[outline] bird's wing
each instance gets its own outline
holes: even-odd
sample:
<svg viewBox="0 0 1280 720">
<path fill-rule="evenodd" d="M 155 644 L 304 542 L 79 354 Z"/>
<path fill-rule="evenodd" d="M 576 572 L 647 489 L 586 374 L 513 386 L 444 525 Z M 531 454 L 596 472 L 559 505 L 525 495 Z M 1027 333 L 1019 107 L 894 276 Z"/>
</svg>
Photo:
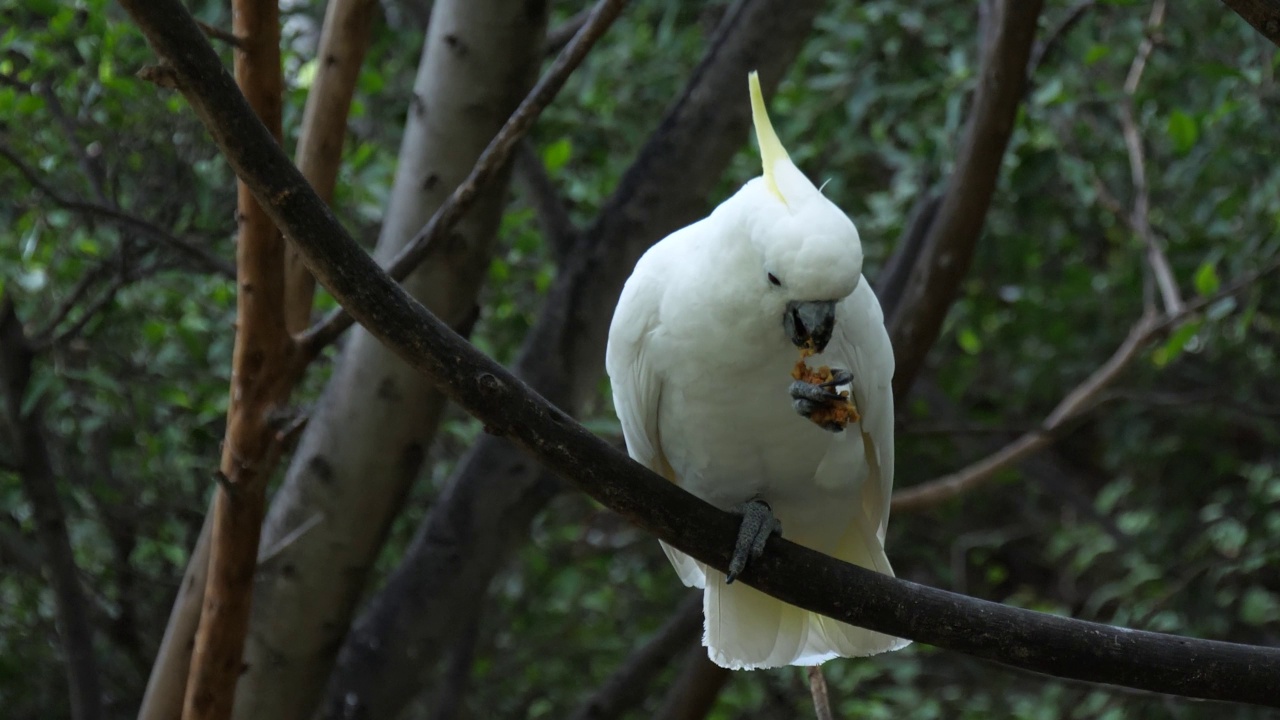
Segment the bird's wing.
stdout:
<svg viewBox="0 0 1280 720">
<path fill-rule="evenodd" d="M 654 272 L 653 263 L 645 264 L 646 256 L 626 284 L 621 295 L 610 327 L 606 356 L 606 369 L 610 378 L 615 409 L 621 424 L 629 455 L 638 462 L 674 481 L 670 466 L 663 455 L 659 439 L 658 409 L 662 390 L 662 383 L 648 354 L 650 348 L 649 337 L 658 328 L 663 290 L 660 273 Z"/>
<path fill-rule="evenodd" d="M 669 243 L 665 248 L 661 243 L 646 253 L 625 285 L 611 324 L 606 352 L 606 368 L 611 382 L 615 411 L 620 421 L 628 453 L 632 458 L 671 481 L 678 483 L 679 479 L 663 451 L 660 435 L 659 414 L 663 385 L 650 340 L 661 324 L 661 306 L 665 289 L 666 263 L 673 251 Z M 693 558 L 663 542 L 662 547 L 684 583 L 691 587 L 703 587 L 705 583 L 705 568 Z"/>
<path fill-rule="evenodd" d="M 883 544 L 888 520 L 894 473 L 894 413 L 892 382 L 895 365 L 893 353 L 880 305 L 868 282 L 863 277 L 854 293 L 841 303 L 833 337 L 824 355 L 828 355 L 833 365 L 843 364 L 854 375 L 853 388 L 854 400 L 861 417 L 857 430 L 861 432 L 869 473 L 862 489 L 863 508 L 869 521 L 875 524 L 877 536 Z"/>
</svg>

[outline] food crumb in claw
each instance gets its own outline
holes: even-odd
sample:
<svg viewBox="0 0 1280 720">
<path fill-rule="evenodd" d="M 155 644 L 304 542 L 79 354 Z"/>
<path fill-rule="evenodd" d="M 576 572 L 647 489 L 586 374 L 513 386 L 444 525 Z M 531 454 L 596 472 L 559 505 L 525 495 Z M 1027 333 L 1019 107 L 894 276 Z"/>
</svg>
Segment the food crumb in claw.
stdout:
<svg viewBox="0 0 1280 720">
<path fill-rule="evenodd" d="M 842 428 L 860 420 L 860 415 L 851 398 L 848 390 L 839 391 L 840 400 L 830 401 L 809 415 L 808 419 L 819 426 L 826 427 L 835 424 Z M 806 364 L 805 359 L 816 353 L 810 344 L 800 349 L 800 357 L 790 374 L 794 379 L 811 384 L 818 385 L 832 380 L 833 376 L 829 366 L 821 366 L 815 369 Z"/>
</svg>

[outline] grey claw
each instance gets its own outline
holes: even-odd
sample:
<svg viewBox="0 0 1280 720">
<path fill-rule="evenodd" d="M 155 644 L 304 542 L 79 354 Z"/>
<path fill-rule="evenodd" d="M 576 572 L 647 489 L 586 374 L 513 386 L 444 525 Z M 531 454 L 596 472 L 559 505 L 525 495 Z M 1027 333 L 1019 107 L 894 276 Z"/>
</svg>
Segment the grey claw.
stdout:
<svg viewBox="0 0 1280 720">
<path fill-rule="evenodd" d="M 781 534 L 781 524 L 774 516 L 769 505 L 757 496 L 734 510 L 735 514 L 741 514 L 743 518 L 726 578 L 726 584 L 732 584 L 745 568 L 750 560 L 760 557 L 770 535 Z"/>
<path fill-rule="evenodd" d="M 852 382 L 854 378 L 853 374 L 849 371 L 837 368 L 831 368 L 832 378 L 831 380 L 820 384 L 819 387 L 826 388 L 833 388 L 848 384 Z"/>
</svg>

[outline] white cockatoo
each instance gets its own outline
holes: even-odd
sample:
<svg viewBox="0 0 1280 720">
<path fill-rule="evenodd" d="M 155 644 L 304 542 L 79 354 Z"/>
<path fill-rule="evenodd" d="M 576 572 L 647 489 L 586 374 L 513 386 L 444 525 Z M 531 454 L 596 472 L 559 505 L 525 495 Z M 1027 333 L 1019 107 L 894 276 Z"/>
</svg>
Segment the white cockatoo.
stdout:
<svg viewBox="0 0 1280 720">
<path fill-rule="evenodd" d="M 790 540 L 857 565 L 892 575 L 884 545 L 894 468 L 892 379 L 894 359 L 878 299 L 861 273 L 864 253 L 852 221 L 792 164 L 771 124 L 755 72 L 749 80 L 754 123 L 764 170 L 705 218 L 664 238 L 639 260 L 621 295 L 610 329 L 606 359 L 616 409 L 631 457 L 713 505 L 745 516 L 731 571 L 762 551 L 769 535 L 780 530 Z M 743 584 L 663 543 L 664 550 L 686 586 L 704 588 L 705 643 L 712 661 L 731 670 L 818 664 L 835 657 L 865 656 L 905 647 L 908 641 L 842 623 L 786 604 Z M 838 424 L 819 425 L 806 419 L 847 385 L 861 417 L 845 430 Z M 805 362 L 836 367 L 831 383 L 794 382 L 790 374 L 806 344 L 820 353 Z"/>
</svg>

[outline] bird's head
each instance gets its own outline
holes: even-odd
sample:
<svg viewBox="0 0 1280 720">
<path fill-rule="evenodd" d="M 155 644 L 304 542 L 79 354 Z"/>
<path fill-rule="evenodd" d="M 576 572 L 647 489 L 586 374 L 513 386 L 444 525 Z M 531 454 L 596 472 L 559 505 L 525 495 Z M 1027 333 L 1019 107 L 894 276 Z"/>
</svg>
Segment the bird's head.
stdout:
<svg viewBox="0 0 1280 720">
<path fill-rule="evenodd" d="M 763 175 L 749 182 L 739 193 L 745 213 L 743 228 L 760 261 L 758 280 L 766 308 L 779 314 L 787 337 L 799 348 L 810 344 L 818 353 L 824 350 L 834 331 L 836 304 L 854 291 L 861 277 L 863 254 L 858 232 L 850 219 L 815 187 L 791 161 L 776 134 L 767 113 L 757 75 L 753 72 L 749 77 L 754 125 L 762 156 Z"/>
</svg>

